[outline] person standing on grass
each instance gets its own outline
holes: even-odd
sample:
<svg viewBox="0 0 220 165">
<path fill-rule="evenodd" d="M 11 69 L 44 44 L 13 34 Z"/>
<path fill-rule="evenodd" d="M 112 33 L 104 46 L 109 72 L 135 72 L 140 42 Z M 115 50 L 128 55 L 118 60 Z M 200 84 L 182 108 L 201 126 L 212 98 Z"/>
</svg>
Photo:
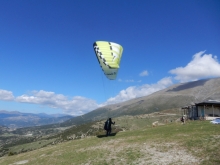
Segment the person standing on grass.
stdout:
<svg viewBox="0 0 220 165">
<path fill-rule="evenodd" d="M 183 125 L 184 123 L 185 125 L 185 119 L 186 121 L 185 116 L 184 114 L 181 119 Z"/>
<path fill-rule="evenodd" d="M 114 126 L 115 122 L 112 122 L 112 120 L 110 117 L 105 123 L 106 136 L 109 136 L 111 133 L 111 129 L 112 131 L 111 127 L 112 123 Z"/>
</svg>

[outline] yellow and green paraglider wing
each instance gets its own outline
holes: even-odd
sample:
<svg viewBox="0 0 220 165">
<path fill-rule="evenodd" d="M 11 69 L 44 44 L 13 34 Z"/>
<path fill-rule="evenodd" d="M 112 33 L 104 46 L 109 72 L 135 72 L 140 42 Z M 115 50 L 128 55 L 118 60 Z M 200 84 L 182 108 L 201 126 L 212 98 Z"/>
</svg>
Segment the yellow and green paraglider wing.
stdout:
<svg viewBox="0 0 220 165">
<path fill-rule="evenodd" d="M 98 41 L 93 44 L 93 45 L 97 58 L 102 69 L 107 77 L 108 78 L 112 80 L 116 79 L 118 70 L 120 66 L 120 62 L 122 55 L 123 50 L 122 46 L 116 43 L 103 41 Z"/>
</svg>

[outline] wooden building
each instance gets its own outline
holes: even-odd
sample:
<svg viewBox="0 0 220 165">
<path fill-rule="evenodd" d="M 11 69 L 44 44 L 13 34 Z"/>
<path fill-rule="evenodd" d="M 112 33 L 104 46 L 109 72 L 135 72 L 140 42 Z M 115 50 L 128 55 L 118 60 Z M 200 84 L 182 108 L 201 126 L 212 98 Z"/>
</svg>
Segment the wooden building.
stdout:
<svg viewBox="0 0 220 165">
<path fill-rule="evenodd" d="M 201 119 L 210 120 L 214 119 L 218 117 L 220 118 L 220 101 L 212 100 L 208 100 L 210 101 L 207 101 L 199 103 L 195 103 L 195 105 L 186 106 L 182 108 L 182 112 L 184 116 L 185 114 L 187 118 L 193 120 Z"/>
</svg>

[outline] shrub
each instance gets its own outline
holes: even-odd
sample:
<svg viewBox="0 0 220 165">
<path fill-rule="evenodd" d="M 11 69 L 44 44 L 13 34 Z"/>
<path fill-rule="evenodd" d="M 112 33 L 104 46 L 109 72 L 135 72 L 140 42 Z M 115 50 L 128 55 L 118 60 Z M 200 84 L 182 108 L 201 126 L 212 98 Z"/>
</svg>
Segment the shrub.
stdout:
<svg viewBox="0 0 220 165">
<path fill-rule="evenodd" d="M 8 151 L 8 156 L 13 156 L 14 154 L 14 152 L 10 151 L 9 153 Z"/>
</svg>

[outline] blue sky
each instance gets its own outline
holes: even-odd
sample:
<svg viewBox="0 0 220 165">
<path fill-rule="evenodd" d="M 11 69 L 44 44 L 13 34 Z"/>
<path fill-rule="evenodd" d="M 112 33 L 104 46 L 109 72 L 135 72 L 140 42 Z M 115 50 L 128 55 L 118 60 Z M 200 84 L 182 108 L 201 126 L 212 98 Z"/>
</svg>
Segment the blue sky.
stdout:
<svg viewBox="0 0 220 165">
<path fill-rule="evenodd" d="M 220 77 L 220 0 L 141 0 L 137 1 L 131 0 L 114 0 L 110 1 L 102 0 L 62 0 L 0 0 L 0 110 L 16 111 L 36 113 L 62 113 L 76 115 L 84 114 L 99 107 L 147 95 L 177 83 L 192 81 L 210 77 Z M 111 41 L 121 44 L 124 50 L 117 79 L 113 81 L 108 80 L 103 73 L 99 65 L 92 46 L 95 41 Z"/>
</svg>

